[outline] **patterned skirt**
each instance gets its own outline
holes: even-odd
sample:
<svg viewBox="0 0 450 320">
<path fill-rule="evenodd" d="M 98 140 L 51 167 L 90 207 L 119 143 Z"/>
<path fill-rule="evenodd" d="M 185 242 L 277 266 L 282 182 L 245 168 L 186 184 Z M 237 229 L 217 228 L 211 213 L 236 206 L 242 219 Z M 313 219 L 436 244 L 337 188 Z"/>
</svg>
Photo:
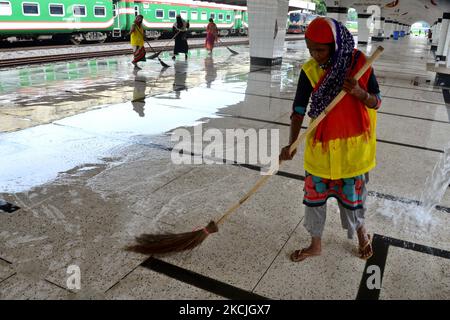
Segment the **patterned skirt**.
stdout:
<svg viewBox="0 0 450 320">
<path fill-rule="evenodd" d="M 362 209 L 364 204 L 363 201 L 363 188 L 369 179 L 367 174 L 346 179 L 332 180 L 314 176 L 306 172 L 304 191 L 305 193 L 303 203 L 309 207 L 317 207 L 325 205 L 329 197 L 335 197 L 346 209 L 353 210 Z"/>
<path fill-rule="evenodd" d="M 133 63 L 136 63 L 140 61 L 146 61 L 146 52 L 144 47 L 140 47 L 134 52 L 134 56 Z"/>
<path fill-rule="evenodd" d="M 216 41 L 216 36 L 212 33 L 208 33 L 205 40 L 205 48 L 209 50 L 212 50 Z"/>
</svg>

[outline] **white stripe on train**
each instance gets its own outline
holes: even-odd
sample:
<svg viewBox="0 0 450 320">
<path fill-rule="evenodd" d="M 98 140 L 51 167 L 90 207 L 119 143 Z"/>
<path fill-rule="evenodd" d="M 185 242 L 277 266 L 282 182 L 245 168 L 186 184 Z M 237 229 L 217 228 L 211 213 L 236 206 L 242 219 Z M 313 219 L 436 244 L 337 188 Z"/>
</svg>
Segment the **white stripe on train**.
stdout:
<svg viewBox="0 0 450 320">
<path fill-rule="evenodd" d="M 0 22 L 0 30 L 29 30 L 52 29 L 105 29 L 110 27 L 114 24 L 114 19 L 111 19 L 105 22 L 47 22 L 49 21 L 43 22 Z"/>
<path fill-rule="evenodd" d="M 166 22 L 156 23 L 148 22 L 148 21 L 144 19 L 143 22 L 144 26 L 148 28 L 170 28 L 174 25 L 173 24 L 172 22 Z M 204 23 L 190 23 L 190 27 L 193 28 L 206 28 L 208 24 Z M 230 28 L 234 26 L 234 22 L 233 22 L 229 24 L 219 24 L 218 22 L 217 27 L 220 28 Z"/>
</svg>

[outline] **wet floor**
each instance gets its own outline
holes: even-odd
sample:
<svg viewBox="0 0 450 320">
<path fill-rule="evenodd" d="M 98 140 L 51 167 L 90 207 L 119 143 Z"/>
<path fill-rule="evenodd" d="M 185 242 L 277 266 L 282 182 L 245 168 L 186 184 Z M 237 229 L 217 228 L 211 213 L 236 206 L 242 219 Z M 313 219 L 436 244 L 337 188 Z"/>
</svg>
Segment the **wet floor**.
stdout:
<svg viewBox="0 0 450 320">
<path fill-rule="evenodd" d="M 352 253 L 356 243 L 349 241 L 339 224 L 336 203 L 330 203 L 323 255 L 304 264 L 293 264 L 288 258 L 290 251 L 308 243 L 308 236 L 302 225 L 303 215 L 301 192 L 303 185 L 302 152 L 287 165 L 215 235 L 195 251 L 153 259 L 181 268 L 180 273 L 191 271 L 216 280 L 235 289 L 226 294 L 201 281 L 195 283 L 171 276 L 148 261 L 147 257 L 122 250 L 141 232 L 185 232 L 218 217 L 259 179 L 259 171 L 250 166 L 193 164 L 177 165 L 171 161 L 171 133 L 178 128 L 194 131 L 201 126 L 205 129 L 278 129 L 280 134 L 280 147 L 287 142 L 291 107 L 301 66 L 309 56 L 303 41 L 286 42 L 282 66 L 270 68 L 250 66 L 247 46 L 232 46 L 240 54 L 234 55 L 224 47 L 216 48 L 212 57 L 202 49 L 191 49 L 187 62 L 182 55 L 174 62 L 167 52 L 159 57 L 171 67 L 164 69 L 157 60 L 147 60 L 139 71 L 133 70 L 129 55 L 0 70 L 0 197 L 22 208 L 12 213 L 0 213 L 0 298 L 56 298 L 213 299 L 263 296 L 276 299 L 354 299 L 360 294 L 362 277 L 367 266 Z M 450 194 L 448 190 L 432 213 L 434 222 L 425 229 L 412 217 L 407 216 L 411 204 L 420 199 L 426 181 L 450 140 L 449 112 L 441 90 L 432 86 L 433 73 L 426 71 L 427 40 L 405 38 L 398 42 L 385 42 L 386 52 L 375 67 L 383 97 L 383 106 L 379 113 L 378 144 L 378 166 L 371 175 L 367 224 L 382 248 L 390 245 L 392 249 L 378 252 L 387 256 L 383 286 L 379 298 L 450 298 L 449 232 Z M 71 264 L 82 268 L 81 290 L 68 290 L 66 270 Z M 361 47 L 364 52 L 372 52 L 376 46 Z M 245 142 L 234 145 L 237 149 L 247 147 Z"/>
<path fill-rule="evenodd" d="M 141 64 L 142 70 L 136 70 L 131 67 L 128 56 L 122 57 L 18 68 L 2 71 L 0 90 L 1 97 L 0 114 L 2 118 L 0 129 L 3 133 L 0 146 L 4 153 L 2 164 L 6 169 L 1 178 L 0 192 L 24 191 L 55 178 L 58 172 L 62 172 L 84 163 L 94 162 L 109 156 L 112 149 L 134 143 L 143 136 L 160 135 L 180 126 L 191 126 L 203 118 L 219 117 L 218 111 L 244 102 L 250 72 L 248 52 L 248 47 L 242 46 L 240 55 L 234 56 L 225 48 L 216 48 L 213 57 L 201 49 L 191 50 L 187 61 L 181 56 L 174 63 L 168 53 L 161 55 L 161 59 L 169 64 L 170 68 L 164 68 L 154 59 Z M 292 94 L 299 69 L 286 63 L 272 78 L 275 84 L 281 78 L 280 95 Z M 28 160 L 31 155 L 37 155 L 35 165 L 30 165 Z M 297 44 L 293 43 L 286 49 L 293 50 Z"/>
</svg>

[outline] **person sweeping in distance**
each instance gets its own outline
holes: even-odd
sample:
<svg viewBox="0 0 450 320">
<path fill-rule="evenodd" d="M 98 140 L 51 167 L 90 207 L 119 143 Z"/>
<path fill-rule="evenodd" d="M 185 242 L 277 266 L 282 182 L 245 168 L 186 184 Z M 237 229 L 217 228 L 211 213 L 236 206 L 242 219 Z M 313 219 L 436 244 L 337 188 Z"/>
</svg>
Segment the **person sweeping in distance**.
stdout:
<svg viewBox="0 0 450 320">
<path fill-rule="evenodd" d="M 189 21 L 182 19 L 181 15 L 176 15 L 176 22 L 174 23 L 172 28 L 175 35 L 174 40 L 175 38 L 175 42 L 172 59 L 175 60 L 177 55 L 180 53 L 185 53 L 185 60 L 189 59 L 188 58 L 189 44 L 188 46 L 187 36 L 188 30 L 190 27 Z"/>
<path fill-rule="evenodd" d="M 136 64 L 141 61 L 146 61 L 146 52 L 144 46 L 144 32 L 142 24 L 143 19 L 143 15 L 137 15 L 129 33 L 130 37 L 130 43 L 133 49 L 134 58 L 132 63 L 136 69 L 142 69 Z"/>
<path fill-rule="evenodd" d="M 207 33 L 205 41 L 205 47 L 210 55 L 211 54 L 212 54 L 215 44 L 218 40 L 219 31 L 218 30 L 217 26 L 214 22 L 213 18 L 210 18 L 206 29 Z"/>
<path fill-rule="evenodd" d="M 299 133 L 310 101 L 308 116 L 313 120 L 320 115 L 342 89 L 348 93 L 306 138 L 304 154 L 305 179 L 304 190 L 305 219 L 303 224 L 312 237 L 309 247 L 294 251 L 291 255 L 291 261 L 298 262 L 321 253 L 321 240 L 326 218 L 326 205 L 328 198 L 335 197 L 338 202 L 342 226 L 351 240 L 356 232 L 359 244 L 359 258 L 368 259 L 373 255 L 371 238 L 365 227 L 365 220 L 368 174 L 376 165 L 376 133 L 377 111 L 381 104 L 380 90 L 372 67 L 357 82 L 353 77 L 366 62 L 366 56 L 360 51 L 356 49 L 353 37 L 346 27 L 334 19 L 320 17 L 311 22 L 305 34 L 306 43 L 312 58 L 303 65 L 299 80 L 291 118 L 290 144 L 282 149 L 279 160 L 292 160 L 296 152 L 289 153 L 290 145 L 295 141 Z"/>
</svg>

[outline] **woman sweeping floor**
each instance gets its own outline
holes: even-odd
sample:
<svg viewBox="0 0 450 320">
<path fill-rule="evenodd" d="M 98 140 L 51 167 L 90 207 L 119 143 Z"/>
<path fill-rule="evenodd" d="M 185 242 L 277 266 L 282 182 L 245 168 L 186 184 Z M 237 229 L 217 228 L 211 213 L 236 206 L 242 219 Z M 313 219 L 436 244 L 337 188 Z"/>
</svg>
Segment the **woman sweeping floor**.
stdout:
<svg viewBox="0 0 450 320">
<path fill-rule="evenodd" d="M 146 61 L 145 57 L 146 53 L 144 46 L 144 31 L 142 26 L 143 16 L 141 15 L 137 15 L 129 33 L 130 37 L 130 43 L 133 49 L 134 57 L 132 64 L 136 67 L 134 68 L 140 69 L 137 63 L 141 61 Z"/>
<path fill-rule="evenodd" d="M 185 58 L 187 61 L 188 57 L 188 51 L 189 49 L 187 39 L 187 34 L 189 27 L 189 23 L 182 19 L 180 15 L 176 15 L 176 21 L 173 26 L 173 31 L 175 35 L 175 43 L 173 55 L 172 59 L 175 60 L 177 55 L 180 53 L 184 53 L 185 54 Z"/>
<path fill-rule="evenodd" d="M 205 47 L 209 52 L 211 55 L 214 48 L 215 43 L 218 41 L 218 30 L 217 26 L 214 22 L 213 18 L 210 18 L 207 27 L 206 32 L 207 30 L 207 34 L 205 42 Z"/>
<path fill-rule="evenodd" d="M 355 233 L 358 235 L 360 259 L 369 259 L 373 253 L 370 237 L 365 227 L 365 220 L 368 174 L 376 165 L 376 132 L 377 110 L 381 103 L 379 87 L 372 68 L 367 71 L 358 82 L 352 78 L 360 70 L 366 61 L 365 55 L 355 48 L 353 36 L 341 23 L 333 19 L 320 17 L 310 23 L 305 35 L 306 43 L 312 58 L 303 65 L 299 80 L 291 118 L 291 130 L 290 143 L 294 143 L 299 133 L 311 99 L 308 115 L 313 119 L 317 118 L 337 95 L 343 89 L 348 93 L 305 140 L 304 163 L 306 174 L 304 189 L 305 220 L 304 225 L 311 237 L 311 242 L 308 247 L 294 251 L 291 256 L 291 260 L 297 262 L 321 254 L 321 240 L 326 218 L 326 204 L 329 197 L 337 198 L 343 228 L 347 230 L 348 238 L 352 239 Z M 280 160 L 291 160 L 296 153 L 289 154 L 290 145 L 282 149 Z"/>
</svg>

